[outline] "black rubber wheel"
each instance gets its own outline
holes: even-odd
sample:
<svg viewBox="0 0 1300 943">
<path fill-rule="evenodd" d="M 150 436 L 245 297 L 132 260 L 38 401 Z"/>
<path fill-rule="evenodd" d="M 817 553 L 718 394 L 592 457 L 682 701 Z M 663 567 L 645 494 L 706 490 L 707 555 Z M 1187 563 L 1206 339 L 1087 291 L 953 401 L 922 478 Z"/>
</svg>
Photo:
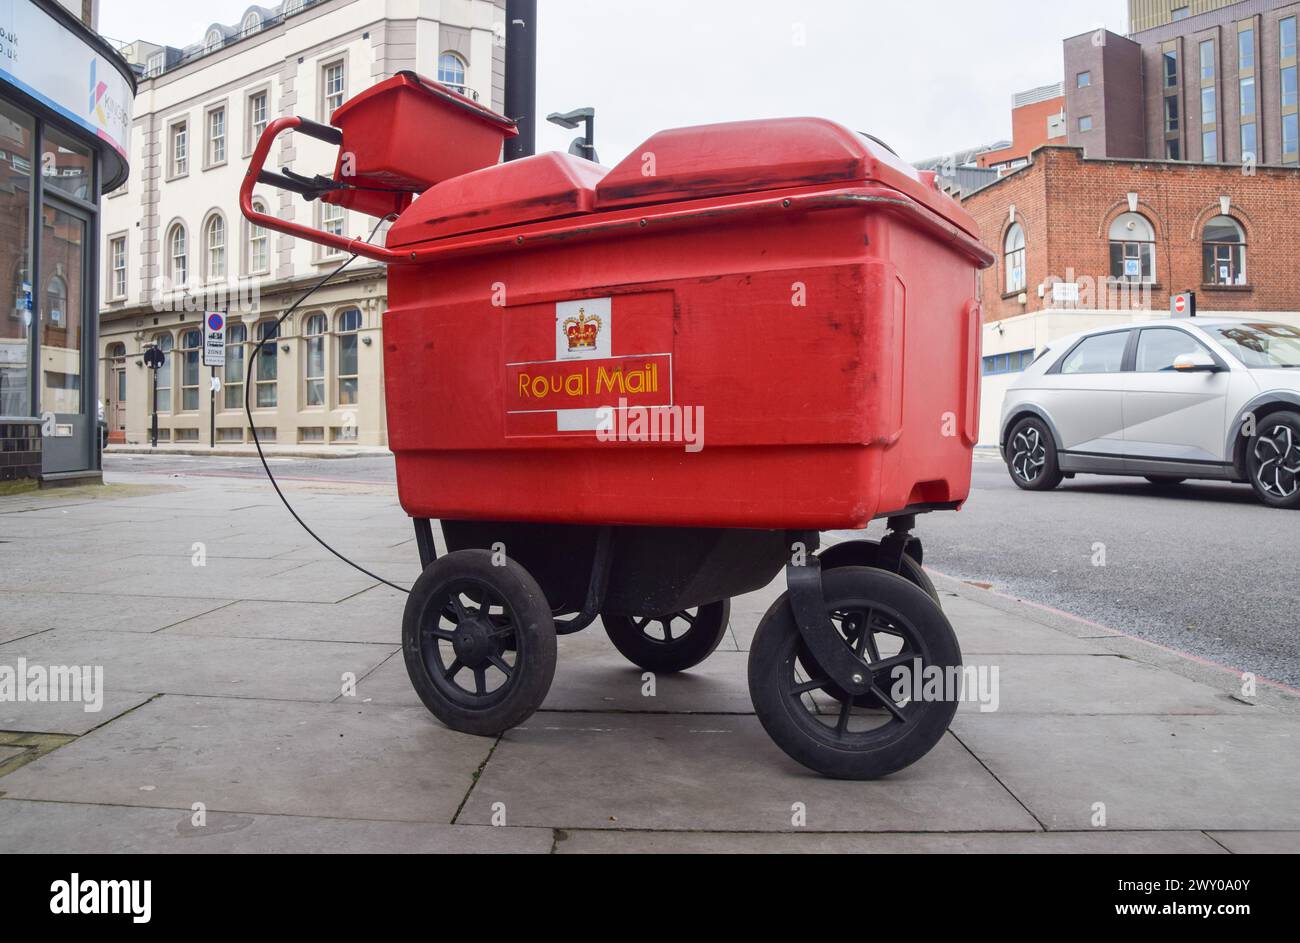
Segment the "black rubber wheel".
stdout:
<svg viewBox="0 0 1300 943">
<path fill-rule="evenodd" d="M 844 566 L 865 566 L 889 571 L 884 565 L 884 552 L 878 542 L 864 539 L 840 542 L 825 548 L 817 554 L 823 571 Z M 899 574 L 922 589 L 941 605 L 941 601 L 936 588 L 920 563 L 905 553 L 902 558 L 902 569 Z"/>
<path fill-rule="evenodd" d="M 419 697 L 431 713 L 453 730 L 484 736 L 496 736 L 526 720 L 543 702 L 554 676 L 557 653 L 554 624 L 546 597 L 532 576 L 513 559 L 494 566 L 492 551 L 471 549 L 452 552 L 430 564 L 413 585 L 403 617 L 403 652 L 409 676 Z"/>
<path fill-rule="evenodd" d="M 1186 481 L 1186 477 L 1149 475 L 1143 477 L 1151 484 L 1157 487 L 1172 487 L 1180 484 Z"/>
<path fill-rule="evenodd" d="M 1300 413 L 1288 410 L 1271 413 L 1258 421 L 1255 435 L 1246 443 L 1246 463 L 1250 482 L 1258 498 L 1267 506 L 1284 509 L 1300 509 Z"/>
<path fill-rule="evenodd" d="M 618 651 L 632 663 L 646 670 L 658 673 L 669 673 L 681 671 L 700 663 L 716 649 L 727 630 L 730 611 L 730 599 L 703 605 L 696 610 L 686 610 L 661 617 L 601 615 L 605 631 Z"/>
<path fill-rule="evenodd" d="M 827 677 L 810 676 L 803 658 L 803 643 L 785 594 L 776 600 L 760 622 L 749 654 L 749 689 L 758 718 L 770 736 L 788 755 L 812 770 L 831 777 L 857 780 L 872 779 L 900 770 L 924 756 L 942 738 L 956 710 L 959 692 L 946 683 L 938 697 L 916 700 L 896 689 L 895 668 L 903 666 L 909 678 L 918 665 L 922 673 L 917 688 L 931 667 L 945 671 L 944 677 L 958 676 L 962 657 L 956 636 L 940 608 L 920 588 L 895 574 L 869 568 L 845 567 L 824 572 L 823 585 L 827 609 L 843 643 L 864 659 L 874 676 L 876 704 L 867 707 L 839 702 L 828 707 L 814 696 L 830 683 Z"/>
<path fill-rule="evenodd" d="M 1007 468 L 1014 483 L 1024 490 L 1038 491 L 1051 490 L 1061 482 L 1063 475 L 1059 469 L 1056 448 L 1050 431 L 1042 420 L 1032 417 L 1027 417 L 1016 424 L 1009 433 L 1005 452 Z"/>
</svg>

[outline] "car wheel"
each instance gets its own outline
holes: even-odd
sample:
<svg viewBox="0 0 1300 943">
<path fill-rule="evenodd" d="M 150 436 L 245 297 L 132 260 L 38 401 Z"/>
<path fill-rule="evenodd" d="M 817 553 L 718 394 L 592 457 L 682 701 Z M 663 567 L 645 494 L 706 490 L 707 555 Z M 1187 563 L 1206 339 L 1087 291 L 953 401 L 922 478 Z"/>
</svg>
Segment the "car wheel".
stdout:
<svg viewBox="0 0 1300 943">
<path fill-rule="evenodd" d="M 1056 448 L 1050 432 L 1042 420 L 1035 418 L 1025 418 L 1015 425 L 1009 434 L 1005 453 L 1008 470 L 1014 483 L 1024 490 L 1051 490 L 1059 484 L 1063 476 L 1058 466 Z"/>
<path fill-rule="evenodd" d="M 1170 476 L 1150 476 L 1143 476 L 1151 484 L 1158 487 L 1171 487 L 1182 483 L 1186 480 L 1184 477 Z"/>
<path fill-rule="evenodd" d="M 1268 506 L 1287 509 L 1300 508 L 1300 413 L 1283 411 L 1270 414 L 1259 422 L 1255 435 L 1247 445 L 1247 465 L 1250 482 L 1260 500 Z"/>
</svg>

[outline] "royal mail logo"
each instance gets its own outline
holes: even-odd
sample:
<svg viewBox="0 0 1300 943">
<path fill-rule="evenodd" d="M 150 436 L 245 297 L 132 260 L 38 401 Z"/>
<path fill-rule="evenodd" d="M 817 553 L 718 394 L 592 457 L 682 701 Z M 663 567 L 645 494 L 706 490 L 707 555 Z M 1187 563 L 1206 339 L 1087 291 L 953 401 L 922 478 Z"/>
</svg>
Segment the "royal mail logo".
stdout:
<svg viewBox="0 0 1300 943">
<path fill-rule="evenodd" d="M 556 331 L 555 355 L 557 360 L 608 358 L 611 354 L 611 336 L 613 331 L 612 298 L 595 298 L 556 303 L 555 319 Z"/>
<path fill-rule="evenodd" d="M 600 317 L 594 315 L 588 316 L 583 308 L 579 308 L 578 316 L 565 319 L 562 326 L 568 343 L 569 351 L 582 350 L 595 350 L 597 346 L 597 339 L 603 323 Z"/>
</svg>

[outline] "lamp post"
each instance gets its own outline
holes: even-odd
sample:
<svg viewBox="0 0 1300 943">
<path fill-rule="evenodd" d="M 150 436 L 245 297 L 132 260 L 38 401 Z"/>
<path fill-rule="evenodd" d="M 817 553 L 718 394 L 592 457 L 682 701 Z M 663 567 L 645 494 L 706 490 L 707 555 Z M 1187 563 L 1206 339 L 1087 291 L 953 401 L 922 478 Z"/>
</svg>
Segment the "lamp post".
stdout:
<svg viewBox="0 0 1300 943">
<path fill-rule="evenodd" d="M 582 157 L 593 162 L 598 162 L 594 142 L 594 107 L 586 107 L 563 113 L 552 113 L 546 117 L 548 121 L 561 127 L 572 130 L 584 125 L 584 134 L 571 142 L 568 152 L 573 155 Z"/>
</svg>

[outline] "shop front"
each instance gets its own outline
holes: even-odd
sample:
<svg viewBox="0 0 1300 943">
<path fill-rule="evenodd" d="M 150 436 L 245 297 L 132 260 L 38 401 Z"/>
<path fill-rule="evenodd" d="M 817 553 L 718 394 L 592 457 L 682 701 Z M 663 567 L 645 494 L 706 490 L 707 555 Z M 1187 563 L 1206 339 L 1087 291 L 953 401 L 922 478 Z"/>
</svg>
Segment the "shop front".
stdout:
<svg viewBox="0 0 1300 943">
<path fill-rule="evenodd" d="M 57 3 L 40 0 L 17 0 L 0 5 L 0 278 L 8 278 L 13 302 L 0 315 L 0 482 L 32 477 L 50 485 L 99 478 L 102 399 L 97 377 L 98 211 L 100 195 L 126 181 L 129 126 L 135 79 L 128 66 L 109 45 Z"/>
</svg>

